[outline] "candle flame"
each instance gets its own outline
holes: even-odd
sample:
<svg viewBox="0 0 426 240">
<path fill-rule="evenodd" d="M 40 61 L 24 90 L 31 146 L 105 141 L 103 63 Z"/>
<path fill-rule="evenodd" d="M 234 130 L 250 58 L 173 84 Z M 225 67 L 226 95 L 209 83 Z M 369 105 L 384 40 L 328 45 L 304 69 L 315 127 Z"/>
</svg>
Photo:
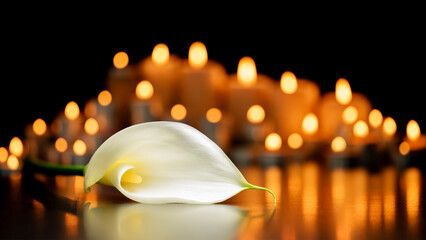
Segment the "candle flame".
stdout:
<svg viewBox="0 0 426 240">
<path fill-rule="evenodd" d="M 279 134 L 275 133 L 271 133 L 266 137 L 265 142 L 265 148 L 270 151 L 276 151 L 280 149 L 282 145 L 282 140 Z"/>
<path fill-rule="evenodd" d="M 2 163 L 6 162 L 7 159 L 9 155 L 7 149 L 4 147 L 0 147 L 0 163 Z"/>
<path fill-rule="evenodd" d="M 181 104 L 177 104 L 173 106 L 171 110 L 171 115 L 173 119 L 178 121 L 182 120 L 186 117 L 187 111 L 185 107 Z"/>
<path fill-rule="evenodd" d="M 404 156 L 408 154 L 410 151 L 410 145 L 405 141 L 403 141 L 399 146 L 399 150 L 400 154 Z"/>
<path fill-rule="evenodd" d="M 263 121 L 265 117 L 265 112 L 263 108 L 259 105 L 254 105 L 250 107 L 247 112 L 247 118 L 249 122 L 254 123 L 259 123 L 263 122 Z"/>
<path fill-rule="evenodd" d="M 196 42 L 192 43 L 189 49 L 188 59 L 190 67 L 197 69 L 204 67 L 208 60 L 208 57 L 207 50 L 204 44 L 200 42 Z"/>
<path fill-rule="evenodd" d="M 33 124 L 33 130 L 36 135 L 41 136 L 46 132 L 47 128 L 47 126 L 44 120 L 40 118 L 39 118 L 35 120 Z"/>
<path fill-rule="evenodd" d="M 406 129 L 406 133 L 409 140 L 411 141 L 415 141 L 420 138 L 421 133 L 420 128 L 418 124 L 415 120 L 410 120 L 407 125 Z"/>
<path fill-rule="evenodd" d="M 72 101 L 68 103 L 65 108 L 65 114 L 66 118 L 70 120 L 74 120 L 78 118 L 80 113 L 79 107 L 78 106 L 76 102 Z"/>
<path fill-rule="evenodd" d="M 348 106 L 343 112 L 342 115 L 343 121 L 347 124 L 353 124 L 358 118 L 358 111 L 356 107 L 352 106 Z"/>
<path fill-rule="evenodd" d="M 84 129 L 86 133 L 90 135 L 94 135 L 94 134 L 98 133 L 99 129 L 99 125 L 96 119 L 92 118 L 88 118 L 85 123 L 84 125 Z"/>
<path fill-rule="evenodd" d="M 68 143 L 67 143 L 66 139 L 65 139 L 61 137 L 59 138 L 55 141 L 55 148 L 57 151 L 62 153 L 66 151 L 68 147 Z"/>
<path fill-rule="evenodd" d="M 217 108 L 211 108 L 207 111 L 206 116 L 206 118 L 209 122 L 214 123 L 216 123 L 220 121 L 222 117 L 222 112 Z"/>
<path fill-rule="evenodd" d="M 351 102 L 352 98 L 352 93 L 351 88 L 349 82 L 345 79 L 340 77 L 336 83 L 335 91 L 336 97 L 337 102 L 343 105 L 345 105 Z"/>
<path fill-rule="evenodd" d="M 128 53 L 123 52 L 119 52 L 115 54 L 113 58 L 113 63 L 114 67 L 118 69 L 122 69 L 126 67 L 127 66 L 129 62 L 129 58 L 127 54 Z"/>
<path fill-rule="evenodd" d="M 85 154 L 87 149 L 85 142 L 82 140 L 78 139 L 74 142 L 73 146 L 73 150 L 76 155 L 81 156 Z"/>
<path fill-rule="evenodd" d="M 288 146 L 292 149 L 299 149 L 303 144 L 303 139 L 301 135 L 297 133 L 294 133 L 290 135 L 287 140 Z"/>
<path fill-rule="evenodd" d="M 142 100 L 146 100 L 150 99 L 153 95 L 154 94 L 154 90 L 153 86 L 149 81 L 145 80 L 139 82 L 136 88 L 136 97 Z"/>
<path fill-rule="evenodd" d="M 23 151 L 23 144 L 19 137 L 13 137 L 10 142 L 9 147 L 9 152 L 14 155 L 18 157 L 20 157 L 22 155 Z"/>
<path fill-rule="evenodd" d="M 333 152 L 341 152 L 345 150 L 347 145 L 345 139 L 343 137 L 339 136 L 338 136 L 334 138 L 331 143 L 331 148 Z"/>
<path fill-rule="evenodd" d="M 390 117 L 386 117 L 383 123 L 383 131 L 386 135 L 391 136 L 392 136 L 396 133 L 397 127 L 396 123 L 394 119 Z"/>
<path fill-rule="evenodd" d="M 169 49 L 167 45 L 163 43 L 158 43 L 154 48 L 152 54 L 152 60 L 155 64 L 160 65 L 162 65 L 168 62 L 169 58 Z"/>
<path fill-rule="evenodd" d="M 281 77 L 280 86 L 282 91 L 287 94 L 292 94 L 296 92 L 298 87 L 297 79 L 295 75 L 291 72 L 289 71 L 287 71 L 283 73 Z"/>
<path fill-rule="evenodd" d="M 17 170 L 19 166 L 19 161 L 17 157 L 13 155 L 10 155 L 7 160 L 7 167 L 11 170 Z"/>
<path fill-rule="evenodd" d="M 304 133 L 308 135 L 312 135 L 316 133 L 318 130 L 318 120 L 317 116 L 313 113 L 308 113 L 304 118 L 302 124 L 302 129 Z"/>
<path fill-rule="evenodd" d="M 353 134 L 357 137 L 363 138 L 367 136 L 369 134 L 369 130 L 368 126 L 366 122 L 362 120 L 358 120 L 353 127 Z"/>
<path fill-rule="evenodd" d="M 382 124 L 383 120 L 383 116 L 381 112 L 377 109 L 373 109 L 369 114 L 368 118 L 369 122 L 369 123 L 373 128 L 377 128 L 378 127 Z"/>
<path fill-rule="evenodd" d="M 245 86 L 251 86 L 255 84 L 257 80 L 257 73 L 256 66 L 254 60 L 250 57 L 247 56 L 240 59 L 237 70 L 237 79 L 239 83 Z"/>
<path fill-rule="evenodd" d="M 100 92 L 97 98 L 98 101 L 101 106 L 108 106 L 112 101 L 112 97 L 111 93 L 107 90 L 104 90 Z"/>
</svg>

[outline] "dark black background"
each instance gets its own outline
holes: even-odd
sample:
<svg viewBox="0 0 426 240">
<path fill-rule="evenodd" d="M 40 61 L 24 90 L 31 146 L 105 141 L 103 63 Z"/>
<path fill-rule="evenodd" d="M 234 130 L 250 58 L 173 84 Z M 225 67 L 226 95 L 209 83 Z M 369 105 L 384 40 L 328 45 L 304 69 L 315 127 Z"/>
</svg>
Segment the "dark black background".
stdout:
<svg viewBox="0 0 426 240">
<path fill-rule="evenodd" d="M 17 28 L 7 31 L 3 38 L 6 42 L 1 46 L 3 59 L 0 90 L 0 146 L 6 146 L 13 136 L 23 136 L 24 126 L 40 117 L 50 123 L 56 114 L 65 107 L 67 102 L 74 100 L 82 107 L 89 98 L 95 96 L 105 88 L 104 83 L 108 69 L 111 65 L 114 54 L 119 51 L 126 51 L 129 55 L 131 63 L 135 63 L 151 54 L 152 48 L 161 41 L 168 45 L 171 52 L 185 59 L 190 45 L 193 41 L 202 41 L 206 45 L 210 59 L 218 60 L 224 64 L 229 73 L 236 72 L 238 61 L 242 56 L 250 56 L 254 58 L 259 73 L 264 73 L 278 80 L 283 72 L 287 70 L 293 71 L 298 77 L 311 79 L 319 84 L 322 92 L 333 91 L 336 80 L 340 77 L 348 79 L 354 92 L 362 92 L 370 99 L 374 107 L 380 109 L 384 115 L 390 115 L 396 119 L 400 131 L 404 131 L 406 123 L 411 119 L 416 119 L 426 133 L 424 71 L 425 67 L 426 39 L 422 22 L 420 17 L 401 17 L 391 14 L 361 23 L 356 20 L 343 21 L 344 13 L 325 22 L 318 22 L 314 19 L 306 22 L 300 28 L 282 23 L 273 28 L 269 25 L 253 25 L 228 34 L 235 28 L 228 26 L 227 30 L 215 28 L 214 34 L 193 36 L 194 30 L 189 38 L 176 40 L 174 37 L 186 37 L 186 31 L 182 32 L 180 28 L 166 29 L 174 34 L 161 38 L 154 38 L 161 35 L 146 32 L 142 24 L 137 28 L 124 29 L 106 25 L 101 31 L 94 25 L 83 29 L 71 26 L 54 26 L 43 28 L 36 24 L 23 29 Z"/>
</svg>

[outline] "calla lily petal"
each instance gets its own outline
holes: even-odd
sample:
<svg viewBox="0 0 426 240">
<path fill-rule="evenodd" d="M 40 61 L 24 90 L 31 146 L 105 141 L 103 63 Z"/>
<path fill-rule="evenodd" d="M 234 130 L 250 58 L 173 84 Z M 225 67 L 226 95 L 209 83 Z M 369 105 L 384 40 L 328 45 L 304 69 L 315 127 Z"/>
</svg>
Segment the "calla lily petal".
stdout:
<svg viewBox="0 0 426 240">
<path fill-rule="evenodd" d="M 133 200 L 144 203 L 199 203 L 204 204 L 221 202 L 246 189 L 261 189 L 270 191 L 261 187 L 254 186 L 247 182 L 240 172 L 222 150 L 216 144 L 203 134 L 194 128 L 182 123 L 162 121 L 138 124 L 119 131 L 104 142 L 93 155 L 86 169 L 85 176 L 85 190 L 88 191 L 89 187 L 98 182 L 116 187 L 121 193 Z"/>
</svg>

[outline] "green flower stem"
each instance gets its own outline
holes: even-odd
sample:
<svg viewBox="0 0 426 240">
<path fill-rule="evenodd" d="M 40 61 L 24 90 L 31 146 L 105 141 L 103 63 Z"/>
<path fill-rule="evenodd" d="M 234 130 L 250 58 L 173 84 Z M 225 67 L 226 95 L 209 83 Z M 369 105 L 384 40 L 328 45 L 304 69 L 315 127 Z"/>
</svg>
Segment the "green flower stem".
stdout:
<svg viewBox="0 0 426 240">
<path fill-rule="evenodd" d="M 253 189 L 264 190 L 268 192 L 273 196 L 275 202 L 275 204 L 277 200 L 275 194 L 270 190 L 266 188 L 257 186 L 256 185 L 248 184 L 247 189 Z"/>
<path fill-rule="evenodd" d="M 43 162 L 33 157 L 28 156 L 30 157 L 25 158 L 24 163 L 24 170 L 25 170 L 42 173 L 44 174 L 53 176 L 58 175 L 73 175 L 84 176 L 86 166 L 78 165 L 64 165 L 54 164 L 46 162 Z"/>
</svg>

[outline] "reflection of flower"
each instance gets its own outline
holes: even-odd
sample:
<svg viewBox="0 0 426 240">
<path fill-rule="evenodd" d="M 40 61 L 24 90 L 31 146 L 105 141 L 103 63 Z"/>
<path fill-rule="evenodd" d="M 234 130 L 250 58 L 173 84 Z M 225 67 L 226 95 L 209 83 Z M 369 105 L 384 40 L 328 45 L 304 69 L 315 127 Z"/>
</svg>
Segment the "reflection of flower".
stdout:
<svg viewBox="0 0 426 240">
<path fill-rule="evenodd" d="M 84 211 L 84 220 L 86 236 L 89 239 L 186 239 L 235 239 L 238 233 L 238 229 L 241 223 L 247 215 L 246 211 L 240 209 L 234 206 L 217 204 L 213 205 L 199 205 L 177 204 L 160 205 L 138 204 L 122 204 L 101 206 L 94 208 L 86 207 Z"/>
<path fill-rule="evenodd" d="M 95 153 L 87 166 L 85 174 L 85 189 L 88 190 L 90 186 L 98 182 L 116 187 L 119 191 L 129 198 L 139 202 L 148 203 L 169 203 L 173 202 L 188 203 L 214 203 L 223 201 L 246 189 L 261 189 L 270 191 L 264 188 L 255 186 L 247 182 L 240 172 L 221 149 L 207 137 L 195 129 L 185 124 L 174 122 L 151 122 L 131 126 L 117 133 L 104 142 Z"/>
</svg>

